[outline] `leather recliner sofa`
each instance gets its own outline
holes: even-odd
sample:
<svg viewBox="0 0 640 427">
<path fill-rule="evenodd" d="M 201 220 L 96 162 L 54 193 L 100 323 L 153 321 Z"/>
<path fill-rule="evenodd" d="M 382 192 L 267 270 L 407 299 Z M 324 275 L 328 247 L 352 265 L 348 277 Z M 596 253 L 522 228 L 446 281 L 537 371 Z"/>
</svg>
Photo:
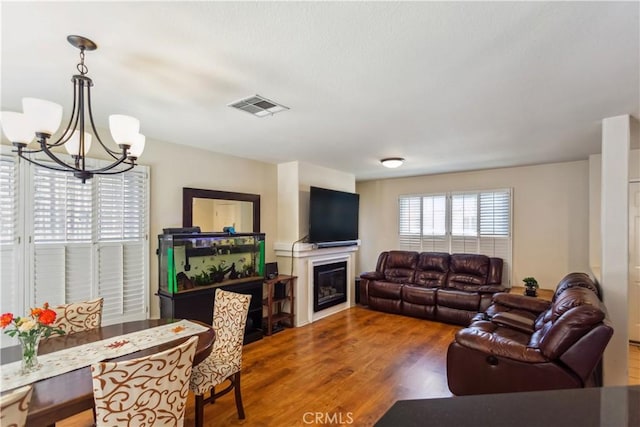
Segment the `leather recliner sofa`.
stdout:
<svg viewBox="0 0 640 427">
<path fill-rule="evenodd" d="M 503 259 L 476 254 L 452 254 L 436 252 L 390 251 L 380 253 L 375 271 L 361 274 L 360 299 L 361 303 L 377 310 L 467 326 L 478 312 L 483 312 L 490 304 L 494 293 L 503 292 L 507 289 L 501 285 L 503 264 Z"/>
<path fill-rule="evenodd" d="M 528 391 L 598 386 L 600 382 L 597 368 L 601 360 L 605 348 L 613 333 L 604 304 L 600 301 L 599 287 L 584 273 L 571 273 L 559 282 L 551 302 L 521 295 L 502 293 L 496 294 L 490 307 L 483 313 L 479 313 L 470 326 L 458 331 L 447 352 L 447 375 L 449 388 L 454 395 L 463 395 Z"/>
</svg>

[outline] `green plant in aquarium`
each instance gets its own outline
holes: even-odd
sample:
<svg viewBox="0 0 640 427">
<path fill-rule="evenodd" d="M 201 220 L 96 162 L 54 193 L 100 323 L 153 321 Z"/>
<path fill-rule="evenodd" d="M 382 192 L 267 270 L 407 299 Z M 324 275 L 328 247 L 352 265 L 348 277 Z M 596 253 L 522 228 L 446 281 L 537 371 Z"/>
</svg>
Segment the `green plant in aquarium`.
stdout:
<svg viewBox="0 0 640 427">
<path fill-rule="evenodd" d="M 203 286 L 207 285 L 211 283 L 211 279 L 210 275 L 206 272 L 203 271 L 192 278 L 196 286 Z"/>
<path fill-rule="evenodd" d="M 252 266 L 248 264 L 244 264 L 243 266 L 242 264 L 242 273 L 243 277 L 249 277 L 253 275 L 253 270 Z"/>
<path fill-rule="evenodd" d="M 211 274 L 211 281 L 214 283 L 218 283 L 224 281 L 225 277 L 224 276 L 231 271 L 232 267 L 225 268 L 226 261 L 222 260 L 218 266 L 213 266 L 210 268 Z"/>
</svg>

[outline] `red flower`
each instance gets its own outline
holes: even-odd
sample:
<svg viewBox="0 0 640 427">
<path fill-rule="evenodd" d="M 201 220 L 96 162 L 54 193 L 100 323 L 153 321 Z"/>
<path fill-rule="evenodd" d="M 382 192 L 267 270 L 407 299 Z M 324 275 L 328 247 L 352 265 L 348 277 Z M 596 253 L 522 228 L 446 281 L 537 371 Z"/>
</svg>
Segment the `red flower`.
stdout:
<svg viewBox="0 0 640 427">
<path fill-rule="evenodd" d="M 56 313 L 54 310 L 48 309 L 44 309 L 43 311 L 42 309 L 38 319 L 39 323 L 43 325 L 50 325 L 55 321 L 56 317 Z"/>
<path fill-rule="evenodd" d="M 14 318 L 12 313 L 5 313 L 0 316 L 0 327 L 3 328 L 4 328 L 10 324 L 13 320 L 13 318 Z"/>
<path fill-rule="evenodd" d="M 40 308 L 31 308 L 31 317 L 36 318 L 42 313 L 42 309 Z"/>
</svg>

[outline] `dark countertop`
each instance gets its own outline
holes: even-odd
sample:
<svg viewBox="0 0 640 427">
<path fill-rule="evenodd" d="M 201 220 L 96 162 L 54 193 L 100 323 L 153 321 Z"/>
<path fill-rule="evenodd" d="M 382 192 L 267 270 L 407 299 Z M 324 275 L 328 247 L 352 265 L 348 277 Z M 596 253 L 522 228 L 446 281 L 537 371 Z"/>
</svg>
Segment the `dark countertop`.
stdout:
<svg viewBox="0 0 640 427">
<path fill-rule="evenodd" d="M 376 424 L 377 427 L 422 427 L 426 426 L 443 427 L 485 426 L 496 427 L 531 427 L 535 426 L 546 427 L 607 427 L 640 426 L 640 386 L 591 388 L 466 396 L 447 398 L 397 401 Z"/>
</svg>

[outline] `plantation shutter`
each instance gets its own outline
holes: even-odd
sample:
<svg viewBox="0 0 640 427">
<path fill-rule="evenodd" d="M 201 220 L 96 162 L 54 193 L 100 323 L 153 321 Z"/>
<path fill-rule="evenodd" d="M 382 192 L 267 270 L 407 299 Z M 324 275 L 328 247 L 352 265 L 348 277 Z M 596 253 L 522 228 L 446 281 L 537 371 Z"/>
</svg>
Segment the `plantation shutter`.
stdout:
<svg viewBox="0 0 640 427">
<path fill-rule="evenodd" d="M 405 250 L 421 250 L 422 226 L 422 198 L 418 196 L 403 196 L 399 198 L 399 248 Z"/>
<path fill-rule="evenodd" d="M 511 251 L 512 246 L 511 235 L 511 190 L 498 190 L 490 192 L 483 192 L 479 194 L 480 202 L 480 206 L 479 253 L 492 257 L 498 257 L 503 259 L 503 283 L 508 283 L 510 277 L 512 252 Z"/>
<path fill-rule="evenodd" d="M 451 199 L 451 253 L 478 253 L 478 197 L 477 193 L 463 193 L 461 194 L 452 194 Z"/>
<path fill-rule="evenodd" d="M 146 169 L 137 169 L 124 174 L 100 176 L 97 181 L 98 219 L 98 260 L 97 279 L 99 294 L 104 297 L 103 314 L 103 323 L 109 323 L 131 319 L 144 318 L 146 314 L 146 255 L 147 250 L 148 182 Z"/>
<path fill-rule="evenodd" d="M 446 233 L 446 205 L 447 199 L 445 194 L 440 195 L 422 196 L 423 213 L 422 244 L 421 250 L 435 252 L 448 252 L 448 243 Z"/>
<path fill-rule="evenodd" d="M 114 175 L 96 175 L 84 183 L 70 173 L 52 170 L 21 161 L 5 147 L 0 147 L 0 307 L 2 311 L 22 315 L 30 308 L 47 302 L 54 305 L 87 300 L 101 296 L 105 297 L 105 314 L 102 325 L 117 322 L 147 318 L 148 263 L 148 198 L 149 190 L 148 167 L 138 166 L 134 170 Z M 104 166 L 105 162 L 89 159 L 86 163 L 92 167 Z M 15 340 L 0 339 L 0 346 L 15 345 Z M 41 163 L 56 166 L 37 154 L 36 159 Z"/>
<path fill-rule="evenodd" d="M 406 250 L 437 252 L 482 254 L 503 259 L 503 284 L 510 284 L 512 254 L 511 221 L 512 198 L 510 189 L 476 192 L 468 192 L 415 196 L 400 196 L 399 201 L 399 248 Z"/>
<path fill-rule="evenodd" d="M 18 160 L 14 155 L 1 153 L 0 158 L 0 278 L 0 309 L 2 313 L 15 311 L 22 308 L 24 295 L 20 275 L 20 255 L 21 245 L 18 210 Z"/>
<path fill-rule="evenodd" d="M 30 306 L 42 305 L 45 301 L 52 305 L 87 299 L 91 296 L 92 284 L 92 221 L 93 185 L 91 179 L 84 183 L 67 172 L 56 171 L 36 166 L 32 168 L 33 199 L 32 204 L 33 226 L 33 277 L 34 287 Z"/>
</svg>

